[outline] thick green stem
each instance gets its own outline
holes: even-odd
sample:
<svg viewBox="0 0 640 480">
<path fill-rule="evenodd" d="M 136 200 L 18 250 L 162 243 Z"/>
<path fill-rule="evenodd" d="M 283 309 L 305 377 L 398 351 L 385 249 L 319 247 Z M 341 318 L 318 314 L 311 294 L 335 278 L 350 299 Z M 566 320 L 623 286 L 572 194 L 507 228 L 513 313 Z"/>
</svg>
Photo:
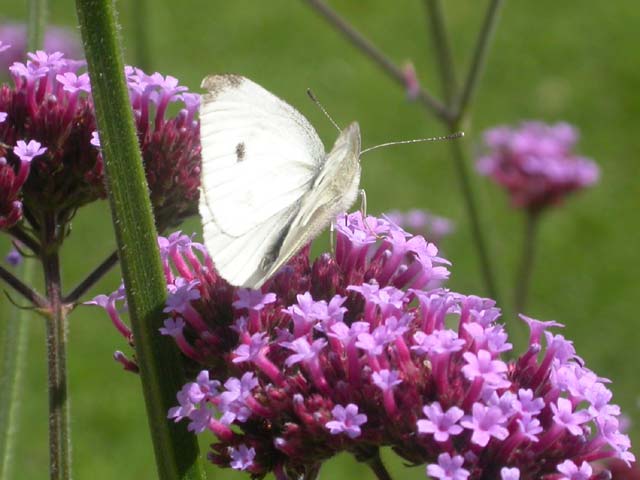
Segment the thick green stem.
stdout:
<svg viewBox="0 0 640 480">
<path fill-rule="evenodd" d="M 46 317 L 46 336 L 48 368 L 50 477 L 53 480 L 67 480 L 71 478 L 71 458 L 69 402 L 67 391 L 66 354 L 67 346 L 67 312 L 62 300 L 62 292 L 58 251 L 59 247 L 59 234 L 56 214 L 47 214 L 43 219 L 41 260 L 43 267 L 46 291 L 49 303 L 49 307 Z"/>
<path fill-rule="evenodd" d="M 34 51 L 43 48 L 44 38 L 47 20 L 47 0 L 29 0 L 28 5 L 28 33 L 27 46 L 29 51 Z"/>
<path fill-rule="evenodd" d="M 472 100 L 478 85 L 486 59 L 491 40 L 495 29 L 504 0 L 490 0 L 490 4 L 485 15 L 484 21 L 475 46 L 470 67 L 456 108 L 454 109 L 456 122 L 460 121 L 463 118 L 467 108 Z"/>
<path fill-rule="evenodd" d="M 524 233 L 522 241 L 522 252 L 516 282 L 515 298 L 514 302 L 516 313 L 520 314 L 524 312 L 526 305 L 533 269 L 535 254 L 535 247 L 538 223 L 539 223 L 539 211 L 527 211 L 524 223 Z"/>
<path fill-rule="evenodd" d="M 22 389 L 22 376 L 26 359 L 28 331 L 30 312 L 26 309 L 12 307 L 10 315 L 2 325 L 2 360 L 0 376 L 0 479 L 7 479 L 12 478 L 13 456 L 15 437 L 19 427 L 18 423 L 19 417 L 20 396 Z M 28 284 L 32 282 L 35 262 L 27 258 L 20 268 L 22 272 L 22 280 Z"/>
<path fill-rule="evenodd" d="M 165 318 L 162 312 L 166 297 L 166 286 L 157 245 L 157 237 L 124 74 L 124 68 L 115 19 L 116 13 L 112 0 L 76 0 L 77 12 L 88 65 L 107 180 L 107 188 L 118 245 L 118 250 L 127 297 L 138 363 L 159 476 L 162 480 L 175 479 L 204 479 L 196 438 L 182 425 L 167 421 L 167 410 L 176 403 L 175 396 L 185 381 L 177 348 L 171 340 L 157 333 Z"/>
</svg>

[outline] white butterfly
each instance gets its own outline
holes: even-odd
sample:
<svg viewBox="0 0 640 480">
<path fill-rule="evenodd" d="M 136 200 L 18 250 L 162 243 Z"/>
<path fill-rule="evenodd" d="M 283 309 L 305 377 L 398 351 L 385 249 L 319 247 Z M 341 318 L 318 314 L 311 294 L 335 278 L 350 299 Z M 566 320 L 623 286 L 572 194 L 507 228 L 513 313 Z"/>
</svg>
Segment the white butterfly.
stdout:
<svg viewBox="0 0 640 480">
<path fill-rule="evenodd" d="M 359 160 L 361 145 L 359 126 L 355 121 L 342 131 L 328 154 L 313 127 L 297 110 L 247 78 L 235 75 L 215 75 L 204 78 L 201 86 L 209 91 L 203 95 L 200 110 L 202 158 L 201 191 L 199 209 L 204 229 L 204 242 L 220 275 L 232 284 L 257 289 L 284 265 L 292 256 L 317 235 L 340 213 L 350 208 L 358 194 L 361 169 Z"/>
</svg>

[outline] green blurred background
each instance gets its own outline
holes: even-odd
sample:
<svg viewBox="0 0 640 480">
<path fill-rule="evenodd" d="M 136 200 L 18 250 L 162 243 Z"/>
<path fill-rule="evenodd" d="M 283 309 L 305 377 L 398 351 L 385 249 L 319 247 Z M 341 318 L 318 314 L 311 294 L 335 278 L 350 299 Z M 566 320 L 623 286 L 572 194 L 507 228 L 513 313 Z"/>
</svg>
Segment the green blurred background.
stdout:
<svg viewBox="0 0 640 480">
<path fill-rule="evenodd" d="M 637 29 L 640 24 L 640 9 L 636 0 L 605 2 L 594 0 L 507 2 L 473 109 L 473 122 L 465 127 L 469 150 L 478 152 L 483 128 L 532 118 L 547 121 L 566 120 L 578 126 L 582 133 L 579 151 L 597 160 L 603 176 L 598 186 L 575 197 L 543 219 L 528 315 L 566 323 L 565 335 L 574 341 L 578 352 L 597 373 L 613 380 L 614 399 L 632 420 L 632 439 L 640 441 L 639 385 L 637 350 L 640 341 L 635 310 L 640 291 L 638 278 L 640 234 L 638 223 L 639 186 L 640 76 Z M 305 89 L 310 86 L 339 124 L 360 121 L 364 145 L 443 134 L 441 126 L 417 104 L 408 103 L 403 92 L 299 0 L 178 1 L 150 1 L 145 23 L 150 36 L 150 69 L 175 76 L 196 91 L 202 76 L 215 72 L 233 72 L 248 76 L 291 103 L 311 120 L 328 146 L 336 137 L 332 126 L 306 97 Z M 74 478 L 92 480 L 155 478 L 155 470 L 138 378 L 121 370 L 111 357 L 114 349 L 129 349 L 102 311 L 81 306 L 71 316 L 69 362 Z M 466 293 L 485 294 L 450 154 L 450 145 L 438 143 L 397 147 L 370 154 L 363 161 L 363 180 L 371 213 L 395 209 L 425 208 L 455 220 L 458 230 L 442 244 L 446 255 L 453 263 L 450 288 Z M 385 50 L 398 64 L 412 59 L 425 88 L 437 94 L 439 85 L 422 1 L 335 0 L 330 3 Z M 22 396 L 15 479 L 47 478 L 47 403 L 43 321 L 34 317 L 30 322 L 28 364 Z M 476 178 L 485 226 L 495 262 L 508 323 L 514 325 L 510 298 L 522 232 L 522 216 L 508 207 L 504 194 L 484 179 Z M 80 211 L 62 254 L 65 285 L 74 285 L 116 246 L 105 201 Z M 446 0 L 446 12 L 459 73 L 465 71 L 487 2 L 483 1 Z M 133 19 L 134 0 L 118 2 L 127 63 L 135 63 L 136 23 Z M 320 475 L 344 478 L 371 476 L 366 469 L 345 455 L 328 463 Z M 50 23 L 75 28 L 74 2 L 68 0 L 51 2 Z M 1 1 L 4 20 L 21 21 L 26 18 L 26 2 Z M 424 479 L 423 467 L 407 469 L 387 454 L 393 473 Z M 89 296 L 114 290 L 120 276 L 114 271 Z M 197 218 L 182 226 L 185 232 L 200 231 Z M 4 295 L 0 300 L 3 317 L 11 310 Z M 226 470 L 215 476 L 245 478 Z M 201 443 L 205 451 L 212 438 L 203 434 Z M 8 243 L 1 239 L 0 253 L 7 251 Z"/>
</svg>

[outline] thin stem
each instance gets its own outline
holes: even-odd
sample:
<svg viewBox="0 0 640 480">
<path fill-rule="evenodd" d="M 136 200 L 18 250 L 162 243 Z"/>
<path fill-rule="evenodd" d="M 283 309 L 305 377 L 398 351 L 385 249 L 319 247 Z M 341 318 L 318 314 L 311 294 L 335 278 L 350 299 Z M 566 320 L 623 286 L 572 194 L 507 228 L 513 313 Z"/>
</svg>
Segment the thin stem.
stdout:
<svg viewBox="0 0 640 480">
<path fill-rule="evenodd" d="M 0 478 L 5 479 L 12 478 L 12 469 L 15 437 L 18 429 L 20 399 L 22 387 L 22 376 L 26 360 L 29 317 L 27 310 L 13 307 L 5 325 L 0 326 L 4 331 L 2 349 L 2 369 L 0 376 Z M 35 262 L 26 258 L 21 268 L 24 281 L 28 283 L 32 282 Z"/>
<path fill-rule="evenodd" d="M 405 88 L 405 77 L 401 69 L 386 55 L 325 3 L 321 0 L 304 0 L 326 19 L 334 28 L 340 32 L 356 47 L 363 53 L 376 63 L 383 71 L 400 85 Z M 419 101 L 441 120 L 448 122 L 452 117 L 446 106 L 423 89 L 420 89 L 416 98 Z"/>
<path fill-rule="evenodd" d="M 69 406 L 67 390 L 66 358 L 67 340 L 67 312 L 61 297 L 61 289 L 60 268 L 58 252 L 59 246 L 57 218 L 55 214 L 46 214 L 43 220 L 41 261 L 43 266 L 46 290 L 50 306 L 46 323 L 46 334 L 48 369 L 50 476 L 51 480 L 66 480 L 71 478 L 71 474 Z"/>
<path fill-rule="evenodd" d="M 117 33 L 116 12 L 113 0 L 76 0 L 76 6 L 91 83 L 97 122 L 105 165 L 106 182 L 126 292 L 136 352 L 159 478 L 164 480 L 204 478 L 196 437 L 183 426 L 167 421 L 167 412 L 175 403 L 175 395 L 186 381 L 179 352 L 173 341 L 158 334 L 165 316 L 162 311 L 166 300 L 166 285 L 157 243 L 157 235 L 125 78 L 120 42 Z"/>
<path fill-rule="evenodd" d="M 461 140 L 448 142 L 451 146 L 455 167 L 459 181 L 469 221 L 471 225 L 473 241 L 480 261 L 480 265 L 488 295 L 494 299 L 499 305 L 500 303 L 491 261 L 479 214 L 478 200 L 474 190 L 470 175 L 467 166 L 468 162 L 466 153 Z M 451 125 L 451 133 L 457 131 L 457 125 Z"/>
<path fill-rule="evenodd" d="M 501 8 L 505 0 L 490 0 L 490 4 L 485 15 L 484 21 L 473 52 L 471 65 L 465 81 L 459 101 L 455 109 L 455 116 L 457 122 L 464 116 L 466 110 L 470 103 L 477 88 L 479 81 L 486 59 L 489 45 L 495 29 Z"/>
<path fill-rule="evenodd" d="M 40 246 L 37 240 L 35 239 L 21 228 L 16 225 L 8 230 L 9 234 L 15 239 L 30 249 L 35 255 L 39 255 L 40 251 Z"/>
<path fill-rule="evenodd" d="M 34 51 L 43 47 L 45 30 L 47 21 L 47 0 L 29 0 L 28 27 L 28 38 L 27 45 L 29 51 Z"/>
<path fill-rule="evenodd" d="M 523 313 L 526 306 L 530 283 L 532 275 L 535 255 L 535 248 L 539 219 L 539 211 L 527 211 L 524 223 L 524 235 L 522 241 L 522 253 L 516 281 L 515 299 L 514 304 L 516 309 L 516 313 Z"/>
<path fill-rule="evenodd" d="M 424 0 L 425 10 L 426 8 L 434 48 L 439 67 L 439 71 L 441 78 L 443 93 L 446 102 L 450 107 L 457 92 L 457 83 L 455 69 L 446 30 L 446 26 L 442 9 L 442 4 L 440 0 Z"/>
<path fill-rule="evenodd" d="M 114 251 L 68 294 L 64 298 L 64 303 L 72 304 L 76 302 L 106 274 L 112 268 L 118 263 L 118 256 L 117 251 Z"/>
<path fill-rule="evenodd" d="M 382 461 L 379 453 L 379 449 L 376 449 L 374 453 L 367 458 L 364 462 L 368 465 L 375 475 L 378 480 L 392 480 L 392 478 L 386 467 Z"/>
<path fill-rule="evenodd" d="M 48 305 L 48 301 L 37 292 L 0 265 L 0 279 L 3 280 L 17 292 L 21 294 L 25 298 L 34 306 L 38 308 L 46 308 Z"/>
</svg>

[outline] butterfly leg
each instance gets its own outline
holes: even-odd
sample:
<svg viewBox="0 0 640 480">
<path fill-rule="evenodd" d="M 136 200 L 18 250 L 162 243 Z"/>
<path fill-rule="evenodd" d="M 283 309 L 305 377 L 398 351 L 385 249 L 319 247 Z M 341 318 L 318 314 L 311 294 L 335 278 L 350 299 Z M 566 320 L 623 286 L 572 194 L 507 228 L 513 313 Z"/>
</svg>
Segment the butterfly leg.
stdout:
<svg viewBox="0 0 640 480">
<path fill-rule="evenodd" d="M 360 189 L 359 193 L 361 197 L 361 202 L 360 211 L 362 215 L 364 225 L 368 229 L 370 233 L 378 239 L 382 237 L 375 233 L 367 221 L 367 202 L 366 193 L 364 189 Z"/>
<path fill-rule="evenodd" d="M 335 251 L 334 238 L 335 226 L 334 221 L 331 221 L 330 226 L 330 248 L 331 253 L 335 258 Z"/>
</svg>

